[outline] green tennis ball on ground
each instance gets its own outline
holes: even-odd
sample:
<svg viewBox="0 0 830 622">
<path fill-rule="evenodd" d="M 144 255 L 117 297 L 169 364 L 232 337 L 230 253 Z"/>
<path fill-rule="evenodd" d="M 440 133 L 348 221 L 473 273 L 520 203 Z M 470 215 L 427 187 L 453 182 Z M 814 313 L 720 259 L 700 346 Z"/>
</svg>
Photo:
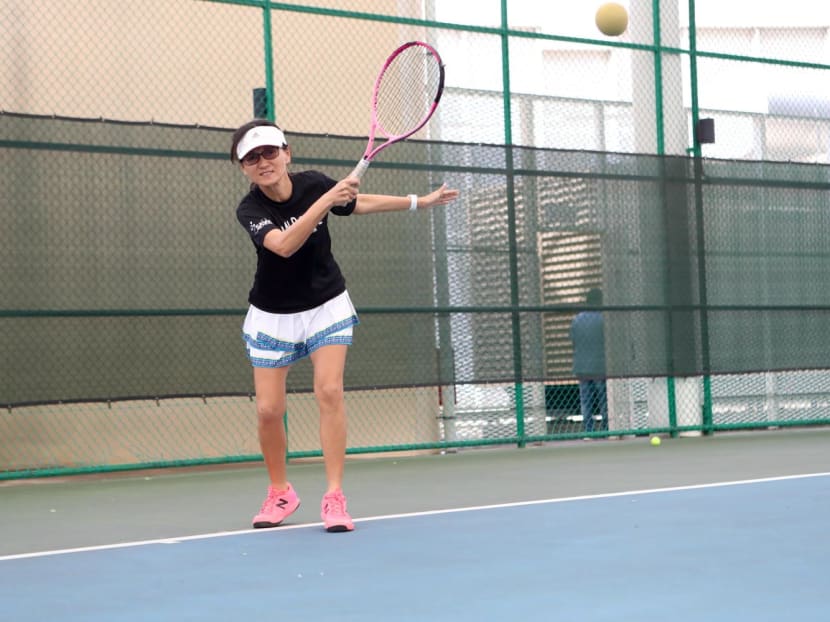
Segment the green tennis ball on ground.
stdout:
<svg viewBox="0 0 830 622">
<path fill-rule="evenodd" d="M 619 4 L 614 2 L 610 2 L 601 5 L 598 9 L 595 16 L 595 21 L 598 28 L 602 33 L 608 36 L 618 36 L 624 33 L 627 28 L 628 22 L 628 14 L 626 8 Z"/>
<path fill-rule="evenodd" d="M 652 446 L 658 446 L 661 444 L 661 440 L 659 436 L 655 436 L 651 438 L 650 442 Z"/>
</svg>

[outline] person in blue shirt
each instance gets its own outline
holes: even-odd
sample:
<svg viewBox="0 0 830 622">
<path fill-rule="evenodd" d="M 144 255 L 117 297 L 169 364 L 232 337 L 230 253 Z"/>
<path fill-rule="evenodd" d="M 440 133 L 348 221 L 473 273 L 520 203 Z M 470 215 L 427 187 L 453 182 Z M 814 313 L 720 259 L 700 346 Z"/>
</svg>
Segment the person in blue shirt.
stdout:
<svg viewBox="0 0 830 622">
<path fill-rule="evenodd" d="M 575 316 L 571 324 L 570 337 L 573 344 L 573 372 L 579 383 L 580 406 L 584 430 L 589 433 L 594 431 L 594 415 L 599 412 L 601 419 L 601 430 L 608 430 L 608 422 L 604 330 L 602 313 L 597 309 L 583 310 Z M 586 304 L 591 307 L 600 307 L 603 301 L 601 289 L 595 288 L 589 291 L 586 297 Z"/>
</svg>

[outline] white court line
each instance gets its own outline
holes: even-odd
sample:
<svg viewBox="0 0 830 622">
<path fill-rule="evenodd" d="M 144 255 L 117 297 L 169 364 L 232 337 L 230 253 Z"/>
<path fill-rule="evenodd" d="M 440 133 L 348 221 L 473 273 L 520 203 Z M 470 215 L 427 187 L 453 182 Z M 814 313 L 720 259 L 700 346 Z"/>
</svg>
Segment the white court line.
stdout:
<svg viewBox="0 0 830 622">
<path fill-rule="evenodd" d="M 376 521 L 457 513 L 462 512 L 475 511 L 601 499 L 681 491 L 755 484 L 800 479 L 825 477 L 830 476 L 830 472 L 814 473 L 742 480 L 670 487 L 626 491 L 518 502 L 416 512 L 385 515 L 355 519 L 354 524 Z M 321 527 L 323 522 L 283 526 L 270 529 L 250 529 L 175 537 L 64 549 L 0 556 L 0 562 L 4 561 L 97 551 L 161 544 L 176 544 L 188 541 L 251 534 L 261 534 L 316 527 Z"/>
</svg>

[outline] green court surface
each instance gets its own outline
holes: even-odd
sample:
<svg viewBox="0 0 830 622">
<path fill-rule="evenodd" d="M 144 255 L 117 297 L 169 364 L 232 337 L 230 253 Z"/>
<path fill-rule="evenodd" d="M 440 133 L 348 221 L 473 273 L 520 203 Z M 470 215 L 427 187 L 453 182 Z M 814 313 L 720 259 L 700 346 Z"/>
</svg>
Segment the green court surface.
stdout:
<svg viewBox="0 0 830 622">
<path fill-rule="evenodd" d="M 441 455 L 352 458 L 347 466 L 345 490 L 353 518 L 458 508 L 784 476 L 830 471 L 830 428 L 807 428 L 722 434 L 709 437 L 667 438 L 656 448 L 645 437 L 617 440 L 565 442 L 538 446 L 479 449 Z M 0 484 L 0 555 L 6 555 L 234 530 L 248 529 L 268 486 L 262 465 L 206 469 L 170 469 L 109 475 L 11 481 Z M 325 485 L 322 464 L 316 461 L 289 465 L 289 477 L 304 502 L 288 524 L 319 523 L 319 503 Z"/>
<path fill-rule="evenodd" d="M 18 622 L 136 622 L 148 620 L 226 621 L 280 618 L 321 621 L 473 621 L 506 619 L 663 622 L 731 622 L 735 620 L 821 622 L 826 621 L 826 519 L 830 511 L 830 431 L 818 428 L 670 439 L 655 447 L 643 438 L 465 451 L 457 454 L 353 459 L 349 465 L 347 491 L 356 529 L 346 534 L 325 533 L 316 513 L 324 475 L 320 463 L 291 464 L 291 480 L 305 502 L 279 529 L 253 530 L 248 526 L 266 486 L 261 466 L 171 471 L 8 482 L 0 488 L 0 619 Z"/>
</svg>

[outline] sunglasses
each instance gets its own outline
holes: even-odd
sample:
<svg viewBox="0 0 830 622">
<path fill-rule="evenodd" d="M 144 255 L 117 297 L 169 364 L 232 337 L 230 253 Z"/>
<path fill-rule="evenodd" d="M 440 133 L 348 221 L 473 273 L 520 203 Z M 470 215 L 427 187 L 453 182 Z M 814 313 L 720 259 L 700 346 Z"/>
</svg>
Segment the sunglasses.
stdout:
<svg viewBox="0 0 830 622">
<path fill-rule="evenodd" d="M 242 165 L 251 166 L 256 164 L 260 161 L 260 157 L 266 160 L 272 160 L 276 158 L 280 150 L 280 147 L 267 146 L 258 151 L 252 151 L 245 155 L 241 160 Z"/>
</svg>

